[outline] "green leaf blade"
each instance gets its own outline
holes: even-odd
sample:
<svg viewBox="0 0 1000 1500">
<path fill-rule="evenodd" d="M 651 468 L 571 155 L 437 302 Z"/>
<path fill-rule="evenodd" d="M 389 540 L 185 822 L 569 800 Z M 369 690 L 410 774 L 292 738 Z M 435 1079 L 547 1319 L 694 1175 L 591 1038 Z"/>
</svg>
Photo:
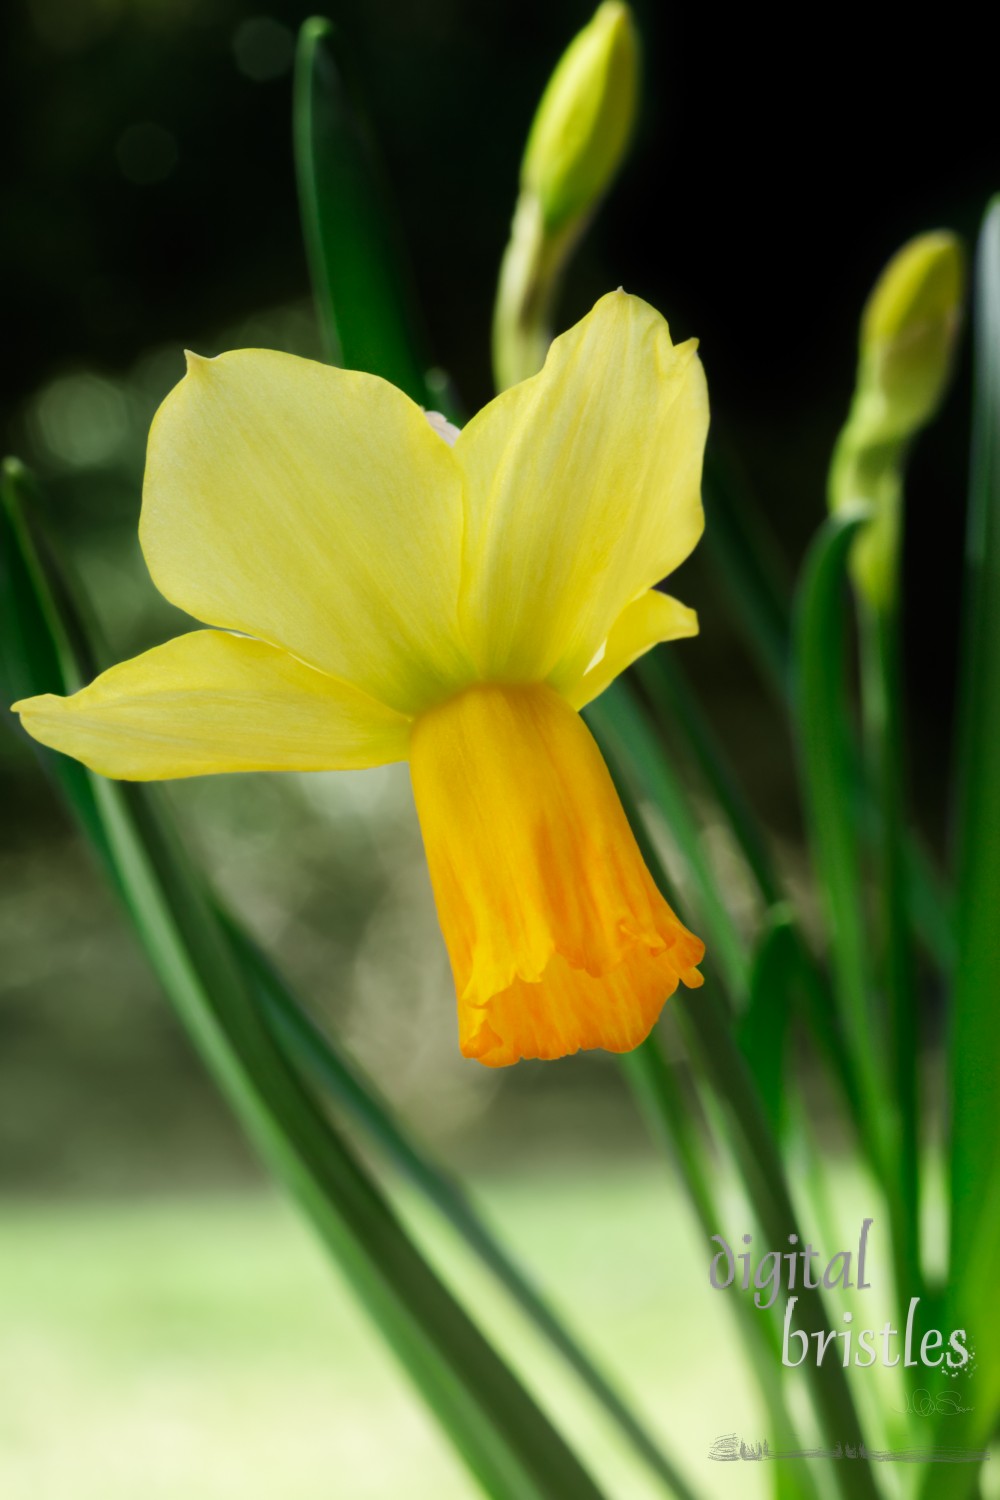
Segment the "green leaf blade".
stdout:
<svg viewBox="0 0 1000 1500">
<path fill-rule="evenodd" d="M 951 1045 L 951 1148 L 952 1202 L 950 1307 L 978 1345 L 975 1427 L 986 1433 L 1000 1414 L 1000 1310 L 994 1282 L 1000 1258 L 1000 1012 L 1000 604 L 1000 198 L 996 198 L 987 212 L 978 251 L 975 292 L 975 397 L 973 453 L 966 561 L 965 608 L 956 794 L 957 962 L 954 981 Z"/>
<path fill-rule="evenodd" d="M 641 768 L 642 791 L 660 812 L 689 873 L 712 963 L 720 968 L 729 994 L 738 1001 L 745 994 L 749 970 L 746 946 L 735 921 L 718 892 L 716 880 L 708 861 L 700 830 L 681 780 L 663 755 L 660 746 L 627 680 L 617 679 L 585 710 L 584 716 L 608 763 L 634 764 Z"/>
<path fill-rule="evenodd" d="M 802 783 L 815 866 L 827 909 L 836 990 L 854 1070 L 858 1078 L 866 1138 L 878 1161 L 885 1163 L 881 1113 L 884 1072 L 877 1059 L 884 1057 L 884 1041 L 871 1011 L 872 977 L 862 906 L 862 871 L 856 820 L 849 815 L 861 796 L 846 697 L 845 620 L 844 598 L 846 561 L 855 536 L 867 519 L 867 511 L 844 512 L 823 524 L 808 558 L 800 587 L 795 624 L 795 709 Z"/>
<path fill-rule="evenodd" d="M 305 22 L 300 33 L 294 82 L 293 133 L 303 230 L 321 327 L 330 361 L 385 377 L 424 407 L 434 406 L 441 398 L 428 388 L 425 337 L 412 289 L 412 276 L 389 204 L 376 143 L 354 75 L 351 60 L 337 28 L 326 19 L 314 18 Z"/>
<path fill-rule="evenodd" d="M 561 1500 L 566 1494 L 601 1500 L 601 1492 L 560 1435 L 423 1257 L 342 1135 L 335 1129 L 275 1045 L 199 877 L 191 868 L 153 789 L 118 783 L 91 775 L 63 757 L 53 757 L 73 811 L 111 871 L 156 973 L 218 1086 L 276 1177 L 302 1208 L 483 1489 L 497 1500 Z M 59 691 L 83 666 L 72 661 L 70 643 L 80 632 L 79 620 L 68 620 L 39 555 L 7 472 L 0 569 L 5 631 L 4 667 L 18 667 L 17 692 Z M 41 631 L 29 656 L 19 646 Z"/>
<path fill-rule="evenodd" d="M 735 1040 L 732 1020 L 712 981 L 673 1000 L 682 1032 L 715 1094 L 727 1128 L 729 1146 L 762 1229 L 771 1244 L 781 1244 L 798 1227 L 781 1155 L 749 1067 Z M 646 779 L 654 764 L 644 745 L 639 754 L 632 739 L 612 733 L 600 743 L 646 864 L 668 901 L 673 898 L 670 882 L 642 814 L 640 800 L 656 803 L 655 781 Z M 844 1431 L 861 1434 L 862 1429 L 843 1368 L 838 1362 L 809 1366 L 811 1392 L 820 1423 L 832 1446 Z M 683 1148 L 686 1130 L 677 1130 L 677 1102 L 672 1100 L 662 1065 L 648 1056 L 633 1056 L 625 1071 L 649 1118 L 658 1118 L 658 1128 Z M 875 1500 L 879 1492 L 867 1467 L 846 1472 L 836 1465 L 833 1480 L 846 1500 Z M 819 1291 L 800 1288 L 800 1312 L 803 1327 L 814 1333 L 830 1327 Z M 704 1182 L 692 1196 L 699 1214 L 710 1212 L 711 1191 Z M 656 1045 L 651 1040 L 639 1051 L 645 1053 Z"/>
<path fill-rule="evenodd" d="M 240 962 L 254 983 L 267 1014 L 292 1051 L 336 1105 L 345 1110 L 392 1163 L 453 1228 L 563 1358 L 623 1432 L 641 1458 L 678 1500 L 691 1500 L 692 1494 L 676 1467 L 642 1425 L 595 1362 L 552 1309 L 548 1301 L 497 1239 L 457 1180 L 437 1165 L 403 1128 L 376 1090 L 319 1026 L 302 1009 L 280 975 L 230 916 L 220 913 Z"/>
<path fill-rule="evenodd" d="M 724 593 L 740 622 L 746 643 L 764 681 L 781 707 L 785 705 L 788 687 L 791 623 L 791 586 L 786 575 L 777 541 L 753 497 L 737 479 L 733 469 L 710 438 L 705 459 L 704 487 L 706 520 L 704 544 L 723 585 Z"/>
</svg>

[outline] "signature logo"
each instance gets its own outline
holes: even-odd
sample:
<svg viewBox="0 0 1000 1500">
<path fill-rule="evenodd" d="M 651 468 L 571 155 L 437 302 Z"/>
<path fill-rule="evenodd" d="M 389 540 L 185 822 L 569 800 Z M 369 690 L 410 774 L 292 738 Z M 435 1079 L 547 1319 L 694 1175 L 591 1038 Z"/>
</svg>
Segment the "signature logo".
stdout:
<svg viewBox="0 0 1000 1500">
<path fill-rule="evenodd" d="M 974 1407 L 963 1404 L 961 1398 L 952 1391 L 943 1390 L 935 1394 L 922 1387 L 907 1395 L 905 1407 L 896 1409 L 910 1415 L 928 1416 L 939 1415 L 954 1415 L 973 1411 Z"/>
<path fill-rule="evenodd" d="M 937 1444 L 928 1449 L 912 1448 L 879 1450 L 867 1447 L 865 1443 L 837 1442 L 834 1448 L 792 1449 L 788 1450 L 772 1449 L 768 1441 L 746 1442 L 736 1433 L 727 1433 L 715 1439 L 708 1453 L 709 1460 L 717 1462 L 756 1462 L 798 1460 L 851 1460 L 870 1463 L 980 1464 L 990 1458 L 989 1450 L 969 1450 Z M 957 1400 L 946 1391 L 944 1410 L 951 1414 L 950 1402 Z M 933 1402 L 929 1392 L 914 1392 L 914 1399 L 922 1396 Z M 959 1404 L 954 1410 L 968 1410 Z"/>
</svg>

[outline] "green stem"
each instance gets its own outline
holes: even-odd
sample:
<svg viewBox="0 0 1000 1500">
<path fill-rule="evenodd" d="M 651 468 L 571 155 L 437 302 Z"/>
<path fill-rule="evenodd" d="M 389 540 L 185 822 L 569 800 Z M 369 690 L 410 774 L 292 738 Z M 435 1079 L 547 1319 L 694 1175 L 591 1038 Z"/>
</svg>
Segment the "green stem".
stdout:
<svg viewBox="0 0 1000 1500">
<path fill-rule="evenodd" d="M 493 317 L 492 342 L 495 387 L 499 392 L 539 372 L 552 339 L 552 312 L 566 262 L 586 228 L 587 220 L 573 219 L 567 228 L 554 234 L 546 229 L 541 204 L 534 192 L 522 191 L 515 207 L 510 236 L 501 265 Z"/>
<path fill-rule="evenodd" d="M 97 780 L 94 786 L 133 920 L 155 967 L 213 1075 L 270 1166 L 303 1208 L 472 1470 L 490 1495 L 516 1500 L 525 1495 L 558 1499 L 569 1484 L 596 1500 L 600 1492 L 533 1402 L 411 1243 L 391 1209 L 286 1064 L 248 996 L 226 944 L 196 892 L 198 887 L 168 832 L 149 814 L 146 793 Z M 177 874 L 165 885 L 160 872 L 173 868 Z"/>
<path fill-rule="evenodd" d="M 1000 926 L 996 917 L 1000 884 L 1000 778 L 997 771 L 997 748 L 1000 743 L 1000 195 L 987 208 L 977 251 L 973 314 L 975 331 L 973 433 L 963 595 L 963 622 L 958 724 L 954 769 L 954 861 L 958 891 L 958 937 L 961 960 L 956 966 L 952 985 L 949 1044 L 950 1164 L 950 1259 L 944 1327 L 965 1327 L 976 1348 L 975 1378 L 968 1388 L 972 1401 L 965 1441 L 987 1444 L 1000 1432 L 1000 1301 L 997 1294 L 997 1268 L 1000 1263 L 1000 1046 Z M 961 1500 L 979 1490 L 971 1465 L 948 1486 L 942 1474 L 927 1474 L 922 1493 L 926 1500 Z M 947 1422 L 942 1418 L 937 1431 L 944 1442 Z"/>
<path fill-rule="evenodd" d="M 846 560 L 855 537 L 869 517 L 867 507 L 840 511 L 823 524 L 807 559 L 800 588 L 795 627 L 796 669 L 796 711 L 801 775 L 811 848 L 827 910 L 835 988 L 854 1070 L 858 1078 L 861 1115 L 867 1149 L 885 1193 L 890 1218 L 896 1293 L 901 1300 L 910 1296 L 914 1242 L 898 1164 L 902 1146 L 900 1119 L 894 1100 L 894 1079 L 884 1018 L 877 1004 L 871 952 L 863 911 L 864 877 L 855 821 L 844 815 L 856 783 L 855 753 L 846 700 L 845 610 L 843 606 Z"/>
<path fill-rule="evenodd" d="M 790 591 L 776 539 L 763 512 L 732 471 L 719 447 L 710 440 L 706 456 L 704 488 L 707 523 L 704 543 L 763 681 L 783 712 L 793 700 Z M 912 927 L 940 973 L 946 977 L 953 973 L 956 955 L 952 893 L 919 837 L 907 830 L 902 851 L 908 912 Z M 866 833 L 878 819 L 872 796 L 863 779 L 860 750 L 851 746 L 856 792 L 850 810 Z"/>
<path fill-rule="evenodd" d="M 677 1164 L 699 1225 L 710 1245 L 713 1235 L 722 1233 L 722 1217 L 710 1184 L 697 1131 L 689 1108 L 680 1096 L 671 1070 L 655 1033 L 631 1053 L 622 1055 L 619 1062 L 652 1137 Z M 752 1306 L 740 1296 L 729 1300 L 733 1308 L 737 1331 L 748 1360 L 755 1372 L 776 1442 L 786 1449 L 798 1447 L 798 1439 L 784 1400 L 777 1364 L 778 1346 L 771 1334 L 771 1323 L 756 1315 Z M 807 1500 L 816 1493 L 807 1472 L 799 1478 L 798 1500 Z"/>
<path fill-rule="evenodd" d="M 528 1276 L 500 1244 L 466 1194 L 461 1184 L 428 1156 L 399 1125 L 387 1104 L 378 1096 L 373 1084 L 332 1045 L 319 1026 L 307 1015 L 275 969 L 231 917 L 219 911 L 240 964 L 251 978 L 265 1013 L 280 1041 L 313 1076 L 330 1099 L 347 1112 L 401 1173 L 411 1181 L 487 1267 L 615 1421 L 641 1458 L 678 1500 L 695 1500 L 692 1491 L 598 1366 L 569 1331 Z"/>
<path fill-rule="evenodd" d="M 780 884 L 763 833 L 721 746 L 684 674 L 668 647 L 653 650 L 633 664 L 632 670 L 648 699 L 661 737 L 665 737 L 675 723 L 683 733 L 728 825 L 734 836 L 754 877 L 765 905 L 770 906 L 783 899 Z"/>
<path fill-rule="evenodd" d="M 711 941 L 714 958 L 723 971 L 728 992 L 737 998 L 746 994 L 749 976 L 749 961 L 745 941 L 718 890 L 718 884 L 706 856 L 700 828 L 691 812 L 689 796 L 647 726 L 642 709 L 626 683 L 619 678 L 585 710 L 585 717 L 606 757 L 636 755 L 642 759 L 644 792 L 660 813 L 690 875 L 706 936 Z"/>
<path fill-rule="evenodd" d="M 793 953 L 797 968 L 798 989 L 805 1015 L 815 1038 L 819 1041 L 831 1063 L 842 1092 L 850 1119 L 854 1122 L 862 1149 L 868 1152 L 873 1169 L 877 1171 L 877 1163 L 868 1149 L 858 1077 L 847 1044 L 831 991 L 828 976 L 819 968 L 798 927 L 792 927 Z"/>
<path fill-rule="evenodd" d="M 785 1181 L 781 1156 L 746 1063 L 733 1038 L 731 1020 L 713 984 L 707 985 L 675 1002 L 676 1011 L 690 1047 L 712 1087 L 726 1123 L 730 1146 L 758 1220 L 771 1247 L 784 1247 L 790 1233 L 797 1233 L 796 1216 Z M 667 898 L 671 897 L 668 878 L 637 804 L 636 791 L 650 797 L 646 762 L 635 755 L 631 740 L 614 738 L 601 744 L 649 870 Z M 825 1361 L 819 1365 L 809 1364 L 810 1386 L 819 1422 L 827 1442 L 831 1445 L 861 1438 L 861 1427 L 841 1364 Z M 797 1322 L 809 1335 L 828 1332 L 830 1327 L 819 1291 L 800 1288 Z M 846 1500 L 875 1500 L 879 1493 L 868 1470 L 860 1465 L 849 1476 L 837 1465 L 834 1478 Z"/>
<path fill-rule="evenodd" d="M 864 1137 L 859 1112 L 859 1089 L 826 978 L 821 972 L 786 901 L 764 834 L 737 780 L 727 756 L 680 667 L 667 649 L 653 650 L 633 665 L 632 671 L 646 695 L 662 742 L 666 740 L 673 725 L 681 730 L 715 798 L 719 813 L 726 821 L 756 881 L 760 897 L 769 911 L 781 910 L 788 931 L 786 949 L 799 979 L 794 992 L 801 998 L 804 1017 L 832 1067 L 840 1087 L 849 1116 Z"/>
<path fill-rule="evenodd" d="M 632 1052 L 619 1055 L 619 1063 L 652 1137 L 674 1161 L 683 1180 L 698 1222 L 708 1236 L 720 1232 L 721 1220 L 711 1189 L 704 1148 L 689 1103 L 682 1097 L 655 1033 Z M 630 817 L 637 812 L 634 806 L 626 809 Z"/>
<path fill-rule="evenodd" d="M 785 1181 L 781 1156 L 763 1113 L 744 1060 L 732 1042 L 724 1009 L 709 985 L 680 1004 L 691 1037 L 729 1125 L 729 1141 L 769 1247 L 785 1246 L 791 1233 L 798 1233 L 797 1219 Z M 825 1361 L 820 1365 L 809 1365 L 812 1394 L 826 1441 L 832 1444 L 861 1438 L 861 1426 L 841 1365 Z M 800 1288 L 797 1323 L 811 1335 L 828 1333 L 830 1325 L 819 1291 Z M 835 1477 L 843 1493 L 855 1500 L 879 1494 L 867 1469 L 862 1469 L 850 1478 L 838 1471 Z"/>
<path fill-rule="evenodd" d="M 855 826 L 844 810 L 850 805 L 856 783 L 845 691 L 846 672 L 845 623 L 842 601 L 846 558 L 855 535 L 867 516 L 835 517 L 824 524 L 807 558 L 800 589 L 796 626 L 796 712 L 801 776 L 811 849 L 827 911 L 835 986 L 860 1087 L 866 1134 L 881 1172 L 887 1156 L 883 1128 L 886 1073 L 881 1064 L 884 1048 L 876 1015 L 871 1008 L 871 965 L 862 908 L 863 875 Z"/>
<path fill-rule="evenodd" d="M 899 1273 L 904 1279 L 898 1293 L 903 1297 L 922 1294 L 922 1280 L 919 1247 L 919 1044 L 920 1030 L 916 979 L 905 904 L 904 831 L 904 776 L 898 610 L 893 605 L 875 609 L 859 598 L 862 714 L 870 777 L 879 814 L 877 850 L 881 932 L 881 969 L 887 1012 L 892 1093 L 898 1115 L 896 1160 L 901 1204 Z"/>
</svg>

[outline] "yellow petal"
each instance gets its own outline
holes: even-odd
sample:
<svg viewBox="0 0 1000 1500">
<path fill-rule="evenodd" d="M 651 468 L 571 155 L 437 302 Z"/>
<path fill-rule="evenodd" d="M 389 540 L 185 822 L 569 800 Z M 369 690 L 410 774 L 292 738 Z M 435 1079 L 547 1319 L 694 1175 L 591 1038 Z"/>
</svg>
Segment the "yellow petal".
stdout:
<svg viewBox="0 0 1000 1500">
<path fill-rule="evenodd" d="M 15 703 L 26 730 L 38 741 L 77 759 L 105 776 L 131 780 L 152 780 L 234 771 L 347 769 L 406 759 L 410 721 L 350 686 L 318 672 L 268 643 L 213 631 L 198 631 L 178 638 L 106 671 L 87 687 L 68 698 L 46 695 Z"/>
<path fill-rule="evenodd" d="M 699 485 L 708 414 L 706 384 L 694 341 L 674 347 L 664 318 L 640 299 L 619 292 L 606 295 L 580 323 L 553 343 L 542 372 L 497 397 L 464 428 L 453 450 L 467 477 L 467 519 L 461 616 L 464 632 L 483 676 L 511 682 L 550 678 L 568 681 L 583 675 L 626 605 L 677 567 L 693 549 L 704 527 Z"/>
<path fill-rule="evenodd" d="M 564 686 L 556 682 L 568 702 L 576 709 L 580 709 L 602 693 L 611 682 L 634 661 L 658 643 L 696 635 L 699 627 L 696 612 L 672 597 L 652 589 L 627 606 L 613 626 L 602 654 L 586 673 L 574 683 Z"/>
<path fill-rule="evenodd" d="M 464 1053 L 491 1065 L 505 1065 L 523 1057 L 558 1057 L 582 1048 L 631 1049 L 647 1035 L 678 980 L 697 986 L 704 945 L 681 925 L 647 872 L 599 751 L 579 716 L 549 686 L 475 686 L 415 720 L 411 743 L 411 773 L 433 887 L 458 993 L 460 1042 Z"/>
<path fill-rule="evenodd" d="M 404 712 L 422 706 L 470 675 L 456 622 L 463 520 L 460 474 L 447 443 L 432 429 L 420 408 L 389 383 L 367 374 L 337 369 L 272 351 L 242 350 L 208 360 L 191 357 L 188 374 L 165 400 L 151 428 L 139 535 L 154 583 L 169 600 L 204 621 L 265 639 Z"/>
</svg>

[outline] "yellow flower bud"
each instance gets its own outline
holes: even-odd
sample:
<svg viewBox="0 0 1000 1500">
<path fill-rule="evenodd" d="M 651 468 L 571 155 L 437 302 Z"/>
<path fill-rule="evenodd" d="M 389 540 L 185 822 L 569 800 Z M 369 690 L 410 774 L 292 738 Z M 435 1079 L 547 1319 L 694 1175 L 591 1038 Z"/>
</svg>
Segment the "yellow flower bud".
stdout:
<svg viewBox="0 0 1000 1500">
<path fill-rule="evenodd" d="M 876 421 L 882 437 L 908 437 L 931 419 L 939 405 L 947 383 L 961 311 L 964 287 L 964 266 L 960 243 L 952 233 L 940 231 L 917 236 L 901 249 L 884 269 L 865 307 L 861 323 L 859 393 L 882 407 Z"/>
<path fill-rule="evenodd" d="M 618 0 L 605 0 L 587 26 L 574 38 L 560 60 L 545 91 L 531 129 L 522 166 L 521 189 L 537 197 L 546 229 L 553 233 L 592 209 L 609 185 L 623 157 L 635 117 L 638 93 L 638 41 L 629 8 Z"/>
<path fill-rule="evenodd" d="M 949 380 L 963 302 L 964 266 L 961 244 L 951 232 L 939 231 L 916 236 L 892 258 L 874 287 L 862 314 L 857 379 L 850 413 L 839 438 L 830 472 L 829 499 L 833 511 L 861 501 L 873 509 L 873 521 L 858 535 L 850 564 L 856 587 L 874 608 L 889 609 L 895 600 L 900 540 L 903 472 L 909 441 L 938 411 Z"/>
<path fill-rule="evenodd" d="M 520 191 L 499 277 L 493 327 L 494 372 L 499 391 L 538 372 L 552 338 L 551 315 L 565 263 L 623 159 L 635 116 L 638 96 L 638 42 L 630 10 L 621 0 L 604 0 L 589 24 L 571 42 L 555 69 L 535 115 L 522 164 Z"/>
</svg>

